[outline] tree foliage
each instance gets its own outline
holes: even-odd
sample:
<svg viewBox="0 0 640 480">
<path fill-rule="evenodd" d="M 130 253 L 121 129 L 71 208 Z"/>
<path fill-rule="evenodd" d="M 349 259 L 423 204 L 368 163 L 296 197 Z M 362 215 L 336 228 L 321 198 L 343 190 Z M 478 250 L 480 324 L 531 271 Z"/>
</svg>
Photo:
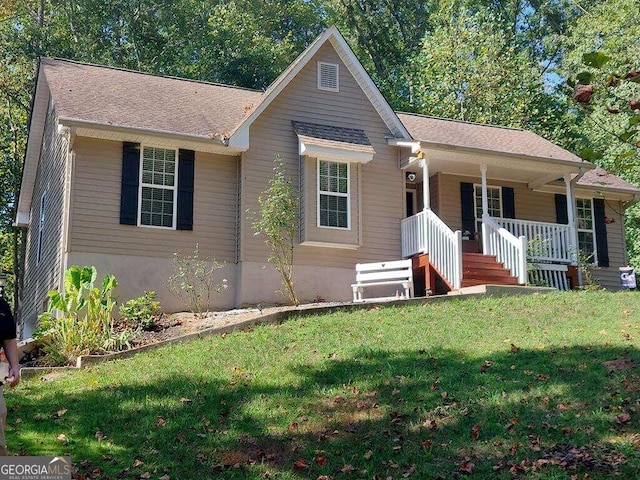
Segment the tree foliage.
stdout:
<svg viewBox="0 0 640 480">
<path fill-rule="evenodd" d="M 640 16 L 640 3 L 629 0 L 609 0 L 605 2 L 595 2 L 583 16 L 568 25 L 567 33 L 563 40 L 565 54 L 558 70 L 563 77 L 569 80 L 568 93 L 577 100 L 572 106 L 580 116 L 580 135 L 576 149 L 581 156 L 595 163 L 633 183 L 640 185 L 640 78 L 640 38 L 637 33 L 637 20 Z M 640 266 L 640 208 L 636 205 L 627 211 L 626 233 L 630 265 Z"/>
</svg>

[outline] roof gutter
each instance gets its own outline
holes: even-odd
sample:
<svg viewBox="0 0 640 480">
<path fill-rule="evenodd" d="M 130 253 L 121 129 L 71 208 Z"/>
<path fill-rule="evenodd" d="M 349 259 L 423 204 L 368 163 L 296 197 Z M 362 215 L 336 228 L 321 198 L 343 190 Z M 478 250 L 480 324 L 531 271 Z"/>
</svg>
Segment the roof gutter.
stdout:
<svg viewBox="0 0 640 480">
<path fill-rule="evenodd" d="M 59 124 L 70 127 L 89 128 L 97 128 L 117 132 L 133 132 L 139 134 L 144 134 L 179 140 L 184 140 L 208 143 L 212 141 L 222 146 L 227 146 L 227 143 L 222 135 L 216 135 L 209 137 L 198 135 L 155 129 L 134 127 L 126 125 L 115 124 L 91 121 L 68 117 L 58 117 Z"/>
</svg>

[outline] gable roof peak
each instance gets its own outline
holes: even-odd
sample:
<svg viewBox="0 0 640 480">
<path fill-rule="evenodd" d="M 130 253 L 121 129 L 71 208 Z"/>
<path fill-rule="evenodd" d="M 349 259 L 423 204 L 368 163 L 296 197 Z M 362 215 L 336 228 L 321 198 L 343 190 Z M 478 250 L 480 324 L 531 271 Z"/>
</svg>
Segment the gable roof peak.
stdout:
<svg viewBox="0 0 640 480">
<path fill-rule="evenodd" d="M 396 138 L 411 139 L 410 135 L 405 127 L 366 71 L 336 26 L 331 26 L 323 31 L 276 79 L 267 89 L 263 99 L 228 138 L 228 144 L 248 146 L 248 132 L 251 125 L 270 104 L 311 60 L 323 45 L 329 41 L 345 66 L 351 74 L 391 132 Z"/>
</svg>

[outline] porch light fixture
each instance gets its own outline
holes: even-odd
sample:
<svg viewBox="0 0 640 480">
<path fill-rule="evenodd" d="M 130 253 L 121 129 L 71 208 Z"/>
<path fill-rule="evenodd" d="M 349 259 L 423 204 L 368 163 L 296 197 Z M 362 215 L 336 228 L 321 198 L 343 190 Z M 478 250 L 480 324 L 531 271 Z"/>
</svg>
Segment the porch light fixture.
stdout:
<svg viewBox="0 0 640 480">
<path fill-rule="evenodd" d="M 406 180 L 410 182 L 414 182 L 415 181 L 417 177 L 416 173 L 412 172 L 408 172 L 406 175 Z"/>
</svg>

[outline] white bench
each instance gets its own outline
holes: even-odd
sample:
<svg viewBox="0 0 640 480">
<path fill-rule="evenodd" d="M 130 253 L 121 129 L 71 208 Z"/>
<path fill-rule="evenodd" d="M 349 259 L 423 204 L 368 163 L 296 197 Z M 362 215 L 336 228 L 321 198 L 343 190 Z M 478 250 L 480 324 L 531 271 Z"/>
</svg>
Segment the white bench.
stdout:
<svg viewBox="0 0 640 480">
<path fill-rule="evenodd" d="M 392 285 L 396 284 L 402 286 L 404 293 L 404 298 L 408 298 L 413 297 L 413 283 L 412 260 L 400 260 L 394 261 L 374 263 L 358 263 L 356 266 L 356 283 L 352 284 L 354 302 L 364 302 L 363 291 L 365 287 Z M 393 297 L 384 297 L 387 298 L 395 298 Z"/>
</svg>

